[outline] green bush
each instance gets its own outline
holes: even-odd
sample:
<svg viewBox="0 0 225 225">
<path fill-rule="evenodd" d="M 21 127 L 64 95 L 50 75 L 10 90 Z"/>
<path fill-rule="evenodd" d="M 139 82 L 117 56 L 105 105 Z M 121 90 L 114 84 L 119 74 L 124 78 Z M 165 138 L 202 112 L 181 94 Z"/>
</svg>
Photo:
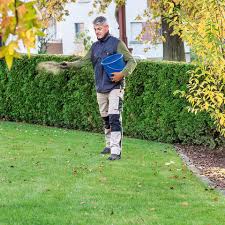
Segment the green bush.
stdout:
<svg viewBox="0 0 225 225">
<path fill-rule="evenodd" d="M 58 61 L 69 60 L 69 61 L 77 59 L 73 57 L 39 55 L 29 59 L 25 57 L 15 62 L 11 71 L 8 71 L 2 61 L 0 63 L 0 117 L 9 120 L 26 122 L 98 132 L 102 131 L 102 123 L 97 106 L 93 72 L 91 64 L 84 67 L 78 70 L 68 70 L 59 75 L 55 75 L 44 73 L 38 73 L 35 69 L 38 62 L 52 60 Z M 123 116 L 124 132 L 128 136 L 171 143 L 177 142 L 188 143 L 205 144 L 213 146 L 218 142 L 218 135 L 212 122 L 207 114 L 201 113 L 196 115 L 187 112 L 187 102 L 178 96 L 174 96 L 174 91 L 178 90 L 186 90 L 186 86 L 188 79 L 186 72 L 192 68 L 190 64 L 180 63 L 158 62 L 143 61 L 139 62 L 135 71 L 126 81 L 126 91 Z"/>
</svg>

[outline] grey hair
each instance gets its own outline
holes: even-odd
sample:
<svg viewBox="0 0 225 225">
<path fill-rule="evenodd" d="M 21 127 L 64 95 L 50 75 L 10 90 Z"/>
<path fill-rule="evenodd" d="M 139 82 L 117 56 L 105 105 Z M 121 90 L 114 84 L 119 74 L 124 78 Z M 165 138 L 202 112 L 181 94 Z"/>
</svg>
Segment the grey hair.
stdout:
<svg viewBox="0 0 225 225">
<path fill-rule="evenodd" d="M 97 17 L 96 17 L 93 22 L 93 25 L 108 25 L 107 19 L 105 17 L 101 16 Z"/>
</svg>

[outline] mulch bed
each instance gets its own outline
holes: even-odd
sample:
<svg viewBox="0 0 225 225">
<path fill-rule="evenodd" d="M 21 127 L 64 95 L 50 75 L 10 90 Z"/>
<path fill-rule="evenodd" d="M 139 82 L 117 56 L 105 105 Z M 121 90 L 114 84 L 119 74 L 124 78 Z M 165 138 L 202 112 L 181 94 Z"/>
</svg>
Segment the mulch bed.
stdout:
<svg viewBox="0 0 225 225">
<path fill-rule="evenodd" d="M 200 175 L 202 175 L 206 176 L 209 180 L 213 182 L 215 188 L 219 188 L 225 190 L 225 148 L 209 149 L 210 148 L 204 146 L 188 145 L 184 145 L 176 144 L 175 147 L 176 148 L 178 152 L 180 152 L 190 159 L 191 163 L 192 164 L 196 167 L 199 172 L 200 170 Z"/>
</svg>

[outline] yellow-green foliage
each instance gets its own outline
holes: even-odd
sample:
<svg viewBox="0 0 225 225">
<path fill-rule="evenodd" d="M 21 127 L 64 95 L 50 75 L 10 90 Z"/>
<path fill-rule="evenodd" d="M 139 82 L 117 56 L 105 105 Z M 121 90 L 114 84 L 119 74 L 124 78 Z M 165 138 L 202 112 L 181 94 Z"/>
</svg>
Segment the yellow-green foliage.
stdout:
<svg viewBox="0 0 225 225">
<path fill-rule="evenodd" d="M 13 58 L 19 57 L 18 49 L 19 45 L 19 41 L 23 40 L 22 41 L 25 47 L 29 50 L 35 47 L 36 35 L 41 35 L 40 28 L 41 28 L 41 24 L 37 16 L 33 1 L 25 2 L 21 0 L 16 1 L 12 0 L 0 0 L 0 35 L 2 35 L 3 42 L 5 42 L 5 46 L 0 48 L 0 58 L 5 58 L 7 64 L 10 69 L 13 62 Z M 8 39 L 11 37 L 11 40 Z"/>
<path fill-rule="evenodd" d="M 29 54 L 31 48 L 36 48 L 36 36 L 44 36 L 42 29 L 48 25 L 48 21 L 53 18 L 57 20 L 62 20 L 64 15 L 68 15 L 68 10 L 64 9 L 66 3 L 77 1 L 75 0 L 35 0 L 31 1 L 17 0 L 0 0 L 0 34 L 2 37 L 4 43 L 4 47 L 0 47 L 0 58 L 4 58 L 9 68 L 11 69 L 14 57 L 19 59 L 20 55 L 18 50 L 20 41 L 27 49 Z"/>
<path fill-rule="evenodd" d="M 225 1 L 221 0 L 181 0 L 171 1 L 163 0 L 164 4 L 167 8 L 167 15 L 173 13 L 169 20 L 170 21 L 170 25 L 174 27 L 174 33 L 179 34 L 184 41 L 190 46 L 197 57 L 196 61 L 192 62 L 198 67 L 194 70 L 191 70 L 189 79 L 188 90 L 184 95 L 191 104 L 189 110 L 196 113 L 200 111 L 208 111 L 216 124 L 219 131 L 225 136 L 225 110 L 224 106 L 225 100 L 225 89 L 224 85 L 225 81 Z"/>
</svg>

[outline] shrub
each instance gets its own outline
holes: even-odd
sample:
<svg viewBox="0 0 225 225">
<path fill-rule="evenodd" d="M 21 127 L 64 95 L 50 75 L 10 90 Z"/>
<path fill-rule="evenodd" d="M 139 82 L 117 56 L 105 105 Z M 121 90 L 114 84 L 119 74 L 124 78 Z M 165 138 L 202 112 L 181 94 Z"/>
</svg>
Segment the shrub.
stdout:
<svg viewBox="0 0 225 225">
<path fill-rule="evenodd" d="M 32 123 L 90 131 L 98 132 L 102 131 L 102 122 L 98 110 L 95 91 L 93 70 L 91 64 L 79 69 L 68 70 L 59 75 L 55 75 L 44 73 L 38 73 L 35 69 L 38 62 L 51 60 L 58 61 L 62 61 L 66 60 L 71 61 L 77 59 L 73 57 L 55 56 L 43 55 L 38 55 L 29 59 L 25 56 L 21 59 L 15 62 L 11 71 L 7 71 L 3 63 L 0 61 L 0 117 L 8 120 Z M 197 115 L 187 112 L 187 102 L 179 97 L 174 95 L 174 91 L 178 90 L 186 90 L 186 85 L 188 81 L 188 76 L 186 72 L 191 69 L 192 65 L 183 63 L 159 62 L 144 61 L 139 63 L 134 73 L 126 79 L 126 90 L 123 115 L 124 133 L 128 136 L 171 143 L 175 142 L 214 145 L 218 142 L 218 135 L 212 122 L 208 115 L 204 113 L 197 114 Z"/>
</svg>

